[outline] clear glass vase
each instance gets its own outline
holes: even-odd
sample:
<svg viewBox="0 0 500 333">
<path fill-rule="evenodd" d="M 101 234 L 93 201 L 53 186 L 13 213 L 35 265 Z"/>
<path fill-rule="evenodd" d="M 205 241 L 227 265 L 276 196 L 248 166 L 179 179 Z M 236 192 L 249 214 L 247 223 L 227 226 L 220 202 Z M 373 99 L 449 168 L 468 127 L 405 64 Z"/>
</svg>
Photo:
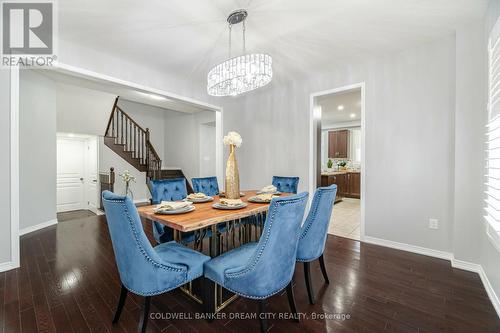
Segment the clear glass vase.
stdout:
<svg viewBox="0 0 500 333">
<path fill-rule="evenodd" d="M 132 191 L 130 187 L 130 183 L 128 182 L 126 182 L 125 187 L 125 191 L 124 196 L 127 196 L 133 200 L 134 198 L 133 192 Z"/>
</svg>

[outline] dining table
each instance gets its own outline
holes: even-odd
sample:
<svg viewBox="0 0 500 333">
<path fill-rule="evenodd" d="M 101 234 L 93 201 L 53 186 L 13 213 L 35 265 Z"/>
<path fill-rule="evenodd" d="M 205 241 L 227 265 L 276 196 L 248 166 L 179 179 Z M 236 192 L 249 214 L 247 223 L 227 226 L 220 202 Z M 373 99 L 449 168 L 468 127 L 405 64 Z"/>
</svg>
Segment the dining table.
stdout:
<svg viewBox="0 0 500 333">
<path fill-rule="evenodd" d="M 215 257 L 249 242 L 257 242 L 263 230 L 266 216 L 270 203 L 248 201 L 248 199 L 258 194 L 258 190 L 246 190 L 241 193 L 240 198 L 247 206 L 237 209 L 218 209 L 213 207 L 213 203 L 219 203 L 220 195 L 213 196 L 213 201 L 198 203 L 193 203 L 195 210 L 186 213 L 170 215 L 158 214 L 154 212 L 157 205 L 150 205 L 138 207 L 139 214 L 142 218 L 160 223 L 172 229 L 175 241 L 186 246 L 191 246 L 196 250 L 206 254 L 211 257 Z M 215 294 L 208 307 L 212 308 L 210 312 L 215 313 L 220 311 L 238 297 L 216 284 Z M 179 288 L 186 294 L 200 304 L 203 304 L 204 284 L 196 280 Z M 188 243 L 184 243 L 182 238 L 189 234 L 195 241 Z M 280 193 L 279 196 L 288 196 L 292 193 Z"/>
</svg>

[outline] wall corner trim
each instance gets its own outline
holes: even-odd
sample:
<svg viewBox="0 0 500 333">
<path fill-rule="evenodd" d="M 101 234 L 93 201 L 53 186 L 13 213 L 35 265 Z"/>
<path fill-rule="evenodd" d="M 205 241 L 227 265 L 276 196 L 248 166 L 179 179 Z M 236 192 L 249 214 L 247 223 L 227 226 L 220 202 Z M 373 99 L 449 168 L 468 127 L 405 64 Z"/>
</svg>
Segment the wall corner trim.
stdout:
<svg viewBox="0 0 500 333">
<path fill-rule="evenodd" d="M 486 273 L 481 265 L 461 260 L 455 258 L 453 253 L 421 247 L 419 246 L 403 243 L 367 236 L 366 235 L 362 242 L 396 249 L 446 260 L 450 261 L 451 267 L 477 273 L 478 274 L 490 300 L 499 318 L 500 316 L 500 300 L 489 280 Z"/>
<path fill-rule="evenodd" d="M 21 229 L 20 228 L 19 235 L 21 236 L 50 226 L 54 225 L 58 223 L 58 221 L 57 219 L 53 219 L 36 225 Z"/>
<path fill-rule="evenodd" d="M 0 263 L 0 272 L 3 272 L 18 268 L 20 266 L 17 266 L 11 261 L 8 262 Z"/>
<path fill-rule="evenodd" d="M 490 300 L 498 316 L 500 317 L 500 300 L 498 296 L 492 286 L 488 278 L 486 273 L 483 268 L 482 265 L 452 258 L 451 263 L 452 267 L 469 271 L 474 272 L 478 274 L 482 282 Z"/>
</svg>

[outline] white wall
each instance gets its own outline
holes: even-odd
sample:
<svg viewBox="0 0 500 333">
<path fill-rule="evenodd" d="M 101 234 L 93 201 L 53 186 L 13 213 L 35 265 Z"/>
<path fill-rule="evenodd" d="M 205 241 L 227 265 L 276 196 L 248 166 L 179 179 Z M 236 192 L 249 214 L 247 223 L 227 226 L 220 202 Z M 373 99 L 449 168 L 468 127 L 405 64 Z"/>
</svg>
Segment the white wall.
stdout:
<svg viewBox="0 0 500 333">
<path fill-rule="evenodd" d="M 165 151 L 166 160 L 165 167 L 170 167 L 181 168 L 189 181 L 191 178 L 200 176 L 200 165 L 199 161 L 200 151 L 200 125 L 206 123 L 215 122 L 215 112 L 211 111 L 205 111 L 194 114 L 183 114 L 165 118 L 165 138 L 166 142 Z M 215 169 L 215 158 L 213 161 Z"/>
<path fill-rule="evenodd" d="M 20 230 L 43 223 L 56 220 L 56 134 L 56 102 L 55 83 L 41 74 L 28 70 L 20 70 L 19 136 L 20 162 L 19 168 L 20 180 Z"/>
<path fill-rule="evenodd" d="M 447 251 L 451 250 L 452 199 L 450 195 L 454 180 L 450 172 L 453 168 L 452 151 L 455 75 L 455 48 L 454 35 L 444 39 L 399 53 L 388 55 L 370 62 L 341 68 L 336 71 L 315 76 L 309 80 L 293 82 L 286 86 L 264 89 L 240 98 L 237 103 L 232 102 L 224 105 L 224 130 L 238 130 L 243 136 L 243 145 L 237 152 L 240 164 L 240 174 L 243 188 L 256 188 L 270 182 L 272 175 L 292 175 L 300 177 L 299 190 L 308 190 L 309 160 L 309 97 L 311 93 L 365 81 L 366 88 L 366 235 Z M 439 230 L 430 230 L 427 223 L 430 217 L 440 219 L 441 226 Z"/>
<path fill-rule="evenodd" d="M 10 128 L 10 70 L 4 69 L 0 69 L 0 146 L 4 156 L 0 160 L 0 184 L 3 184 L 0 188 L 0 264 L 8 262 L 12 260 L 11 255 L 11 217 L 10 213 L 11 205 L 11 189 L 10 185 L 11 181 L 10 166 L 11 161 L 10 159 L 11 145 L 10 137 L 11 133 Z"/>
</svg>

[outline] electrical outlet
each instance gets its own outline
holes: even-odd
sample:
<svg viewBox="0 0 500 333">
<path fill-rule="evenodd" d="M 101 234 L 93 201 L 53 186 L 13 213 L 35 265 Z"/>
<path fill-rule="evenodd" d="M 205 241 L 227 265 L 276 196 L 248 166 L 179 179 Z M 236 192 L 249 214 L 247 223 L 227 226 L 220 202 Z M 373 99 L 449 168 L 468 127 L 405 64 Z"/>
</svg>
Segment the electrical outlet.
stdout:
<svg viewBox="0 0 500 333">
<path fill-rule="evenodd" d="M 432 229 L 439 229 L 439 223 L 438 219 L 430 218 L 429 221 L 429 228 Z"/>
</svg>

